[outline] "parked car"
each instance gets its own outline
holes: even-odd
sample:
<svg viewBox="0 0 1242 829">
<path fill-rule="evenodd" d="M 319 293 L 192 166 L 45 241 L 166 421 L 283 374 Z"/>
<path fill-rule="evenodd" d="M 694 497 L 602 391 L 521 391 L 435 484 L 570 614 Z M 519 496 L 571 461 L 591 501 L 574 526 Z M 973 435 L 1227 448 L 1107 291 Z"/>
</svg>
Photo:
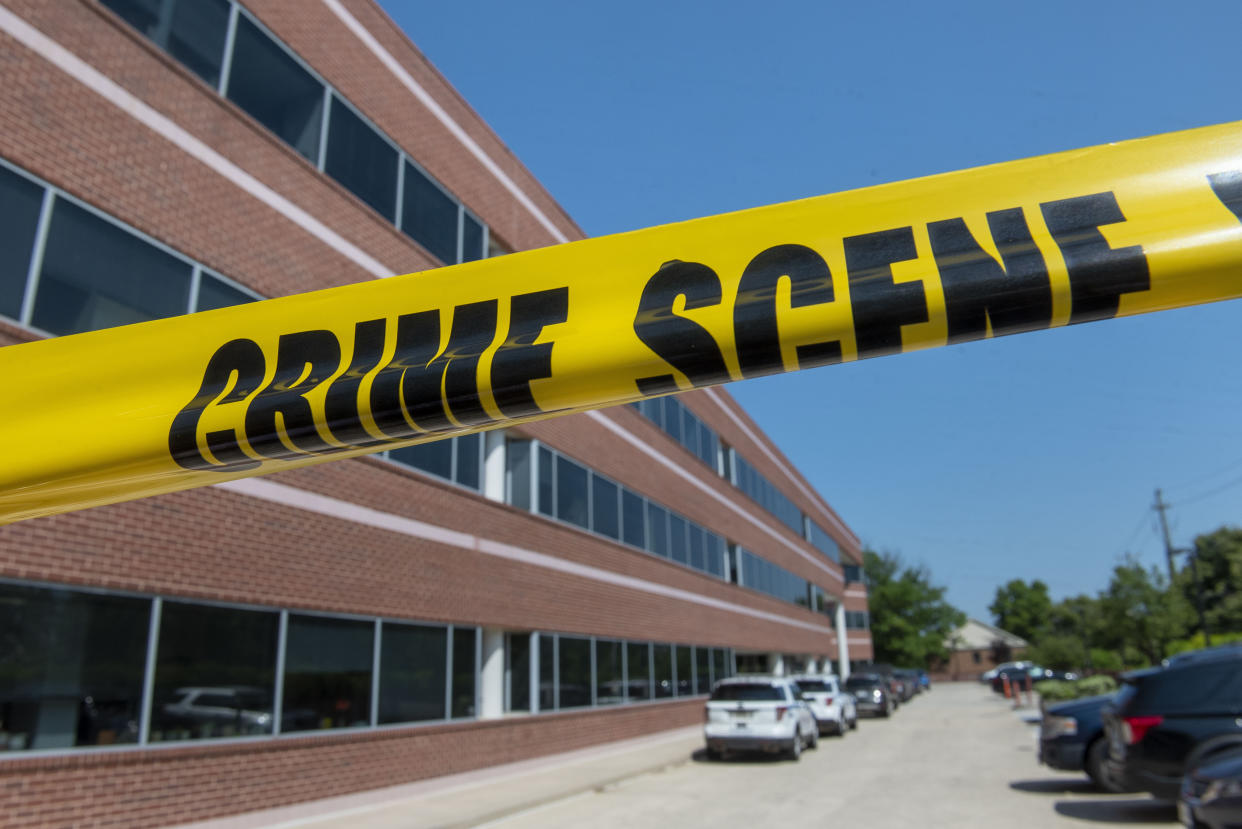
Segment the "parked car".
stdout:
<svg viewBox="0 0 1242 829">
<path fill-rule="evenodd" d="M 184 687 L 176 689 L 171 701 L 162 706 L 161 727 L 171 734 L 180 729 L 187 731 L 185 737 L 244 735 L 272 733 L 272 691 L 242 686 L 222 686 L 218 687 Z"/>
<path fill-rule="evenodd" d="M 991 681 L 991 688 L 996 693 L 1003 693 L 1006 678 L 1011 685 L 1017 684 L 1021 690 L 1026 690 L 1028 680 L 1033 687 L 1034 682 L 1039 681 L 1044 678 L 1044 668 L 1029 663 L 1022 665 L 999 669 Z"/>
<path fill-rule="evenodd" d="M 1008 668 L 1023 667 L 1031 667 L 1034 663 L 1024 660 L 1019 661 L 1011 661 L 1002 663 L 991 669 L 980 674 L 980 681 L 989 685 L 999 672 Z"/>
<path fill-rule="evenodd" d="M 799 691 L 803 700 L 808 704 L 817 723 L 819 734 L 830 732 L 842 737 L 850 729 L 857 728 L 857 708 L 853 695 L 845 693 L 840 686 L 837 677 L 832 675 L 796 675 L 791 677 Z"/>
<path fill-rule="evenodd" d="M 1228 829 L 1242 825 L 1242 750 L 1230 750 L 1214 756 L 1210 762 L 1192 769 L 1185 775 L 1178 804 L 1179 818 L 1183 824 L 1194 829 Z"/>
<path fill-rule="evenodd" d="M 853 695 L 858 713 L 866 713 L 887 718 L 896 710 L 896 703 L 886 677 L 874 674 L 853 674 L 845 681 L 845 691 Z"/>
<path fill-rule="evenodd" d="M 1222 752 L 1242 746 L 1242 645 L 1235 644 L 1178 655 L 1160 666 L 1124 674 L 1115 702 L 1104 709 L 1103 717 L 1110 748 L 1110 761 L 1116 763 L 1127 785 L 1165 799 L 1176 799 L 1181 791 L 1183 777 L 1188 770 L 1204 764 Z"/>
<path fill-rule="evenodd" d="M 931 691 L 931 684 L 929 675 L 927 671 L 920 668 L 917 673 L 922 691 Z"/>
<path fill-rule="evenodd" d="M 1041 723 L 1039 761 L 1053 769 L 1068 771 L 1084 771 L 1101 790 L 1112 793 L 1126 792 L 1123 782 L 1115 776 L 1114 767 L 1108 763 L 1109 745 L 1103 730 L 1102 709 L 1114 699 L 1113 693 L 1072 700 L 1051 706 L 1045 710 Z"/>
<path fill-rule="evenodd" d="M 717 683 L 706 706 L 704 731 L 709 759 L 721 759 L 726 752 L 753 750 L 786 753 L 791 759 L 798 760 L 804 748 L 816 748 L 818 741 L 818 727 L 808 704 L 802 700 L 797 688 L 790 679 L 775 677 L 734 677 Z"/>
<path fill-rule="evenodd" d="M 913 669 L 896 669 L 893 674 L 902 682 L 903 686 L 902 692 L 903 696 L 903 701 L 907 701 L 919 693 L 923 690 L 918 671 Z"/>
</svg>

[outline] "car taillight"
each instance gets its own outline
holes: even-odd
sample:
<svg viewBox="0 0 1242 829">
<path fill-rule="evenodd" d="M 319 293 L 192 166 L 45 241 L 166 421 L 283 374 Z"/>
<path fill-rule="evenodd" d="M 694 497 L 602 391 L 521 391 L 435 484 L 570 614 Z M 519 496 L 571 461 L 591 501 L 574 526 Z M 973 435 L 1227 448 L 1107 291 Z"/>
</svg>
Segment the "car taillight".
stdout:
<svg viewBox="0 0 1242 829">
<path fill-rule="evenodd" d="M 777 721 L 781 721 L 785 715 L 792 708 L 789 706 L 778 706 L 776 709 L 776 717 Z"/>
<path fill-rule="evenodd" d="M 1140 742 L 1151 728 L 1161 725 L 1164 717 L 1157 715 L 1150 716 L 1132 716 L 1123 718 L 1123 735 L 1127 744 L 1132 745 Z"/>
<path fill-rule="evenodd" d="M 831 694 L 823 698 L 823 704 L 828 705 L 832 705 L 834 698 Z"/>
</svg>

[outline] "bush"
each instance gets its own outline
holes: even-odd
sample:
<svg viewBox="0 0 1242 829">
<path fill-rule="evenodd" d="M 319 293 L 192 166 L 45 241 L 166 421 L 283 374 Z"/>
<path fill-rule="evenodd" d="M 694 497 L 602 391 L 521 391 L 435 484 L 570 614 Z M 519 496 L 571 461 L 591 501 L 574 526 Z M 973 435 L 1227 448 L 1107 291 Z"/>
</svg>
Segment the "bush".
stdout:
<svg viewBox="0 0 1242 829">
<path fill-rule="evenodd" d="M 1046 703 L 1062 702 L 1084 697 L 1110 693 L 1117 689 L 1117 682 L 1110 676 L 1100 675 L 1073 681 L 1047 680 L 1036 683 L 1034 689 L 1039 693 L 1042 700 Z"/>
<path fill-rule="evenodd" d="M 1180 653 L 1202 649 L 1206 647 L 1203 633 L 1199 632 L 1190 638 L 1170 643 L 1167 649 L 1166 656 L 1170 656 Z M 1212 641 L 1213 646 L 1242 641 L 1242 633 L 1225 633 L 1221 634 L 1213 634 Z"/>
</svg>

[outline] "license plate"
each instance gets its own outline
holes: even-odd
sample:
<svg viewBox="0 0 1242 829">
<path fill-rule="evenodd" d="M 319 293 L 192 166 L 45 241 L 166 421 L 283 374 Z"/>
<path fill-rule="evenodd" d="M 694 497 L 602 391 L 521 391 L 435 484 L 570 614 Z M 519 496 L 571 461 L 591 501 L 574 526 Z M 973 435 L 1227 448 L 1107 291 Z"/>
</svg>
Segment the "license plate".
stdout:
<svg viewBox="0 0 1242 829">
<path fill-rule="evenodd" d="M 735 711 L 731 712 L 733 717 L 738 718 L 748 718 L 753 716 L 754 712 L 747 710 L 743 710 L 741 711 Z"/>
</svg>

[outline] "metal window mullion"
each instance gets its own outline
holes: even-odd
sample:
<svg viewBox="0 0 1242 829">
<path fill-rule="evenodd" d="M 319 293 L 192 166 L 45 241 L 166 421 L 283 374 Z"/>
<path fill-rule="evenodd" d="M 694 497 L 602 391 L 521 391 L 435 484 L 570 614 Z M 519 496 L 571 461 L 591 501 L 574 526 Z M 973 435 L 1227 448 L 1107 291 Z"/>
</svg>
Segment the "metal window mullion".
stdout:
<svg viewBox="0 0 1242 829">
<path fill-rule="evenodd" d="M 394 214 L 394 224 L 399 230 L 402 227 L 403 215 L 405 176 L 406 159 L 407 157 L 404 151 L 398 148 L 397 159 L 398 167 L 397 174 L 396 197 L 396 204 Z"/>
<path fill-rule="evenodd" d="M 33 307 L 50 227 L 51 216 L 55 194 L 50 188 L 45 187 L 36 231 L 35 240 L 27 274 L 25 293 L 20 314 L 20 320 L 23 325 L 29 325 L 33 314 Z"/>
<path fill-rule="evenodd" d="M 531 497 L 530 498 L 530 511 L 534 513 L 539 513 L 539 502 L 538 475 L 539 459 L 540 455 L 539 451 L 540 443 L 536 440 L 530 440 L 530 460 L 528 474 Z"/>
<path fill-rule="evenodd" d="M 529 634 L 529 652 L 528 663 L 530 668 L 528 677 L 530 713 L 535 714 L 540 713 L 540 701 L 539 697 L 541 672 L 540 655 L 540 632 L 534 631 Z"/>
<path fill-rule="evenodd" d="M 490 227 L 486 222 L 481 222 L 483 230 L 482 234 L 480 256 L 481 259 L 487 259 L 490 251 Z"/>
<path fill-rule="evenodd" d="M 452 718 L 452 684 L 454 641 L 454 626 L 448 625 L 446 629 L 446 654 L 445 658 L 446 664 L 445 697 L 444 719 L 448 720 Z"/>
<path fill-rule="evenodd" d="M 237 3 L 230 3 L 230 14 L 226 32 L 226 36 L 218 89 L 219 94 L 226 97 L 228 83 L 230 79 L 239 13 Z"/>
<path fill-rule="evenodd" d="M 464 238 L 464 221 L 465 213 L 464 206 L 459 202 L 457 202 L 457 221 L 456 258 L 455 263 L 459 263 L 463 261 Z"/>
<path fill-rule="evenodd" d="M 196 263 L 192 266 L 187 313 L 194 313 L 198 307 L 202 276 L 202 266 Z"/>
<path fill-rule="evenodd" d="M 382 639 L 382 620 L 376 617 L 374 624 L 371 699 L 370 726 L 375 728 L 378 724 L 378 714 L 380 687 L 381 655 Z"/>
<path fill-rule="evenodd" d="M 320 132 L 316 166 L 320 172 L 325 171 L 332 92 L 331 87 L 325 83 L 324 87 L 323 108 L 321 115 Z"/>
<path fill-rule="evenodd" d="M 156 663 L 160 622 L 162 610 L 162 599 L 156 595 L 151 601 L 146 658 L 144 668 L 143 686 L 139 722 L 139 745 L 145 745 L 149 742 L 150 723 L 152 712 Z"/>
<path fill-rule="evenodd" d="M 274 688 L 273 717 L 273 734 L 278 736 L 282 731 L 284 681 L 286 661 L 289 611 L 281 609 L 279 618 L 278 639 Z"/>
<path fill-rule="evenodd" d="M 450 445 L 450 461 L 449 480 L 458 483 L 458 449 L 459 447 L 458 438 L 448 438 Z"/>
</svg>

